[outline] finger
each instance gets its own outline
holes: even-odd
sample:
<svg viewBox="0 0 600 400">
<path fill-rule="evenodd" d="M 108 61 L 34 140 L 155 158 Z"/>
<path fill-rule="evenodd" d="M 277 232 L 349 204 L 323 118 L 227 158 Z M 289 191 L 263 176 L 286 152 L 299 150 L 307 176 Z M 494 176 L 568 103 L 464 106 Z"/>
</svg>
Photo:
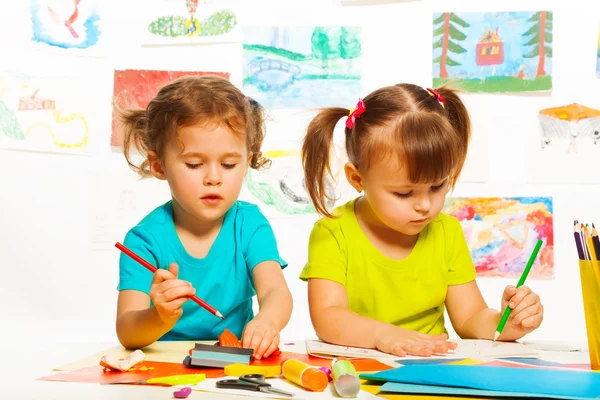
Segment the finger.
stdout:
<svg viewBox="0 0 600 400">
<path fill-rule="evenodd" d="M 405 357 L 407 354 L 407 353 L 402 346 L 403 345 L 397 344 L 395 345 L 393 345 L 387 352 L 394 355 L 401 357 Z"/>
<path fill-rule="evenodd" d="M 259 328 L 254 330 L 252 337 L 250 341 L 249 348 L 251 348 L 254 350 L 254 354 L 256 354 L 256 351 L 261 343 L 265 335 L 265 331 Z"/>
<path fill-rule="evenodd" d="M 259 360 L 263 357 L 265 352 L 271 345 L 274 339 L 274 334 L 270 333 L 265 333 L 260 343 L 257 347 L 254 352 L 254 357 Z"/>
<path fill-rule="evenodd" d="M 171 263 L 168 270 L 173 274 L 176 279 L 178 276 L 178 264 L 174 262 L 172 263 Z"/>
<path fill-rule="evenodd" d="M 176 276 L 174 275 L 169 271 L 162 269 L 158 269 L 154 274 L 153 276 L 152 283 L 156 285 L 168 280 L 176 279 Z"/>
<path fill-rule="evenodd" d="M 525 308 L 518 312 L 513 311 L 515 314 L 511 321 L 515 325 L 521 324 L 523 320 L 534 315 L 541 313 L 542 309 L 541 307 L 541 303 L 537 303 Z M 526 297 L 523 302 L 528 301 Z"/>
<path fill-rule="evenodd" d="M 433 354 L 433 349 L 430 347 L 422 344 L 418 344 L 414 343 L 415 344 L 409 344 L 405 346 L 404 347 L 407 353 L 408 354 L 416 356 L 421 356 L 425 357 L 430 356 Z"/>
<path fill-rule="evenodd" d="M 517 291 L 516 287 L 512 285 L 508 285 L 505 289 L 503 293 L 503 300 L 508 301 L 510 301 L 513 296 L 517 293 Z"/>
<path fill-rule="evenodd" d="M 541 324 L 543 320 L 543 311 L 540 313 L 538 313 L 532 316 L 525 319 L 521 322 L 521 325 L 526 328 L 531 328 L 538 329 Z"/>
<path fill-rule="evenodd" d="M 434 352 L 440 354 L 447 354 L 450 349 L 450 342 L 442 341 L 436 341 L 434 347 Z"/>
<path fill-rule="evenodd" d="M 251 321 L 245 328 L 242 334 L 242 339 L 241 344 L 243 348 L 248 348 L 250 347 L 250 343 L 253 335 L 254 329 L 254 325 Z"/>
<path fill-rule="evenodd" d="M 513 310 L 511 314 L 513 317 L 524 310 L 525 309 L 536 304 L 541 304 L 540 299 L 538 295 L 532 292 L 522 298 L 520 302 L 516 303 L 516 307 L 510 307 L 514 309 Z M 511 300 L 511 303 L 513 303 L 513 300 Z"/>
<path fill-rule="evenodd" d="M 523 286 L 518 289 L 516 293 L 509 301 L 508 307 L 509 307 L 514 310 L 521 303 L 525 297 L 532 293 L 531 289 L 526 286 Z"/>
<path fill-rule="evenodd" d="M 170 279 L 172 280 L 165 281 L 158 285 L 157 289 L 156 289 L 158 294 L 163 293 L 171 289 L 179 287 L 185 287 L 192 288 L 191 283 L 184 281 L 176 279 Z"/>
<path fill-rule="evenodd" d="M 176 299 L 183 298 L 189 299 L 189 297 L 195 295 L 195 289 L 190 286 L 177 286 L 179 287 L 172 288 L 158 295 L 156 299 L 160 299 L 163 302 L 170 302 Z"/>
<path fill-rule="evenodd" d="M 272 355 L 275 350 L 279 347 L 280 339 L 279 334 L 275 336 L 268 349 L 264 352 L 263 357 L 264 359 Z"/>
</svg>

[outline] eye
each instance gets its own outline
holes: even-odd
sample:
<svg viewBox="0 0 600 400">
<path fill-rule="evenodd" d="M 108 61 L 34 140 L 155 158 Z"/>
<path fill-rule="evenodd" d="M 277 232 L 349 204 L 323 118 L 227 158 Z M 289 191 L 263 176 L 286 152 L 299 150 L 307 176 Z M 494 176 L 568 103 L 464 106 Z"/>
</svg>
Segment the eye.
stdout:
<svg viewBox="0 0 600 400">
<path fill-rule="evenodd" d="M 237 164 L 224 163 L 220 164 L 226 169 L 231 169 L 235 168 Z"/>
<path fill-rule="evenodd" d="M 435 192 L 442 190 L 446 185 L 447 183 L 445 180 L 444 182 L 438 185 L 434 186 L 431 187 L 431 190 Z"/>
<path fill-rule="evenodd" d="M 403 193 L 394 192 L 394 195 L 400 198 L 407 198 L 411 196 L 412 194 L 412 190 L 411 192 Z"/>
<path fill-rule="evenodd" d="M 190 169 L 196 169 L 202 165 L 198 163 L 199 164 L 186 163 L 186 166 Z"/>
</svg>

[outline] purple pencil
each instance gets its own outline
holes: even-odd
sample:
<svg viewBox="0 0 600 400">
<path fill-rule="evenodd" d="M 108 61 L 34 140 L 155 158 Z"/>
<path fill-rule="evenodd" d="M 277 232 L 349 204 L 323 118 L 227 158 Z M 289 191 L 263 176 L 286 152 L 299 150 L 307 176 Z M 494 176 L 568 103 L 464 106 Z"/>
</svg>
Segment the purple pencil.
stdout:
<svg viewBox="0 0 600 400">
<path fill-rule="evenodd" d="M 583 248 L 581 240 L 581 229 L 579 224 L 577 220 L 575 220 L 574 223 L 574 235 L 578 253 L 579 259 L 582 260 L 586 259 Z"/>
</svg>

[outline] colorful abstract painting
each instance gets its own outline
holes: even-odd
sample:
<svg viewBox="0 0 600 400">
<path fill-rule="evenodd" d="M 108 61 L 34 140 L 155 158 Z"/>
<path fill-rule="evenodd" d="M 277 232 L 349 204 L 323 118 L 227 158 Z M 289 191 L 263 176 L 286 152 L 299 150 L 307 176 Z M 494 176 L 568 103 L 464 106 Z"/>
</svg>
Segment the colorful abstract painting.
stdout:
<svg viewBox="0 0 600 400">
<path fill-rule="evenodd" d="M 113 95 L 117 106 L 121 108 L 146 108 L 151 99 L 157 94 L 162 87 L 176 79 L 185 76 L 192 76 L 215 75 L 228 79 L 231 74 L 222 72 L 202 72 L 180 71 L 146 70 L 115 70 L 114 75 L 114 84 Z M 117 127 L 116 115 L 113 111 L 113 119 L 111 139 L 111 147 L 119 147 L 123 144 L 122 134 Z"/>
<path fill-rule="evenodd" d="M 243 28 L 243 91 L 265 106 L 276 108 L 314 108 L 328 106 L 349 106 L 348 102 L 360 97 L 360 65 L 361 51 L 360 28 L 354 27 L 255 27 Z"/>
<path fill-rule="evenodd" d="M 73 75 L 55 75 L 47 73 L 27 73 L 20 70 L 0 70 L 0 148 L 36 151 L 69 153 L 74 154 L 88 154 L 91 133 L 90 120 L 96 106 L 93 101 L 82 101 L 81 93 L 88 83 L 84 77 L 79 78 Z"/>
<path fill-rule="evenodd" d="M 236 14 L 230 10 L 220 8 L 217 4 L 206 4 L 206 1 L 190 0 L 155 0 L 144 5 L 143 16 L 148 20 L 142 40 L 143 45 L 194 44 L 224 42 L 239 42 L 241 38 Z"/>
<path fill-rule="evenodd" d="M 264 152 L 263 156 L 271 160 L 271 164 L 268 168 L 259 170 L 250 169 L 246 177 L 246 185 L 254 200 L 263 204 L 268 216 L 277 216 L 282 214 L 293 215 L 311 213 L 316 213 L 306 189 L 302 166 L 300 150 L 288 149 L 286 150 L 272 150 Z M 346 158 L 342 157 L 331 160 L 333 179 L 328 179 L 330 186 L 329 195 L 338 200 L 340 196 L 339 178 Z M 334 206 L 340 201 L 328 201 L 328 207 Z M 340 149 L 336 149 L 336 153 L 343 154 Z"/>
<path fill-rule="evenodd" d="M 554 257 L 553 208 L 552 197 L 508 197 L 506 198 L 448 198 L 444 207 L 444 212 L 458 219 L 462 226 L 478 276 L 513 277 L 519 278 L 538 239 L 544 242 L 536 261 L 529 274 L 529 278 L 552 278 L 554 274 Z"/>
<path fill-rule="evenodd" d="M 100 0 L 30 0 L 30 10 L 33 33 L 32 41 L 63 49 L 86 49 L 96 45 L 103 32 L 100 27 L 101 18 L 99 12 Z"/>
<path fill-rule="evenodd" d="M 549 91 L 552 87 L 552 39 L 553 15 L 551 11 L 531 12 L 455 13 L 450 12 L 434 14 L 433 19 L 433 85 L 438 86 L 451 81 L 462 89 L 469 92 L 512 92 Z"/>
</svg>

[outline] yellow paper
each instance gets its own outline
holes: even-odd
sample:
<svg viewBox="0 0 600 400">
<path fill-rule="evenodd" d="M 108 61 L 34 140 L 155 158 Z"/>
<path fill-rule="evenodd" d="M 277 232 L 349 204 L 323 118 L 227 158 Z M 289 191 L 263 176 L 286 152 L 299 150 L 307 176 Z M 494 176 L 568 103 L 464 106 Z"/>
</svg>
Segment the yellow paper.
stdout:
<svg viewBox="0 0 600 400">
<path fill-rule="evenodd" d="M 161 342 L 157 342 L 147 347 L 141 349 L 145 355 L 145 361 L 165 362 L 178 363 L 182 363 L 185 356 L 189 354 L 189 350 L 195 347 L 195 343 L 213 344 L 215 341 L 207 342 L 183 341 L 165 341 Z M 127 350 L 120 346 L 116 346 L 74 362 L 54 368 L 55 371 L 70 371 L 88 367 L 98 365 L 102 356 L 109 354 L 114 355 L 118 358 L 126 358 L 133 350 Z"/>
</svg>

